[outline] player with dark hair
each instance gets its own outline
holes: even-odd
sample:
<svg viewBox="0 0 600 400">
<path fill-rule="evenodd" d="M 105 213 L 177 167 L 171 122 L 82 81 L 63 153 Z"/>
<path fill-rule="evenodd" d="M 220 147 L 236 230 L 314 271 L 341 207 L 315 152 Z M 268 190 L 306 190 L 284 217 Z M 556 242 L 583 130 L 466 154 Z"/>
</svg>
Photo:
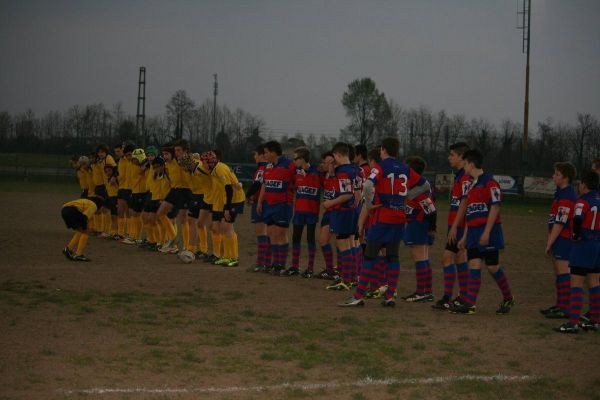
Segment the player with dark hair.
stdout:
<svg viewBox="0 0 600 400">
<path fill-rule="evenodd" d="M 572 185 L 576 175 L 575 167 L 569 162 L 556 162 L 554 166 L 553 180 L 556 185 L 556 190 L 550 209 L 548 224 L 548 234 L 545 254 L 552 257 L 555 277 L 556 303 L 551 307 L 539 311 L 547 318 L 568 318 L 569 313 L 570 281 L 569 259 L 571 251 L 571 240 L 572 236 L 571 223 L 573 217 L 574 207 L 577 196 Z"/>
<path fill-rule="evenodd" d="M 456 171 L 450 195 L 450 209 L 448 215 L 448 230 L 445 249 L 442 256 L 444 288 L 444 293 L 441 299 L 434 304 L 431 308 L 442 310 L 449 310 L 453 302 L 453 297 L 455 281 L 458 280 L 459 292 L 458 299 L 467 295 L 469 272 L 466 250 L 458 248 L 457 244 L 464 234 L 467 193 L 472 182 L 472 177 L 465 173 L 463 156 L 470 146 L 463 142 L 456 142 L 449 147 L 448 161 L 451 168 Z"/>
<path fill-rule="evenodd" d="M 253 272 L 259 272 L 264 270 L 271 265 L 271 246 L 269 237 L 267 233 L 267 227 L 262 216 L 258 214 L 257 209 L 258 197 L 264 181 L 264 173 L 268 163 L 265 161 L 263 145 L 259 145 L 254 149 L 253 156 L 257 166 L 253 176 L 252 184 L 246 193 L 247 202 L 252 205 L 251 212 L 251 221 L 255 226 L 255 231 L 257 242 L 256 263 L 248 269 Z"/>
<path fill-rule="evenodd" d="M 330 223 L 333 207 L 326 207 L 323 202 L 324 212 L 321 217 L 319 237 L 319 242 L 325 263 L 325 268 L 314 276 L 318 279 L 335 280 L 339 276 L 334 266 L 333 255 L 333 250 L 331 244 L 332 234 L 330 231 Z M 321 163 L 319 169 L 321 174 L 323 193 L 323 201 L 333 200 L 335 195 L 336 182 L 335 173 L 335 160 L 332 152 L 326 152 L 321 157 Z"/>
<path fill-rule="evenodd" d="M 355 234 L 357 221 L 355 210 L 355 201 L 354 194 L 355 190 L 356 170 L 355 165 L 351 164 L 350 159 L 350 150 L 348 144 L 340 142 L 334 145 L 332 151 L 335 162 L 335 182 L 333 198 L 324 201 L 324 207 L 332 209 L 330 220 L 330 232 L 334 234 L 336 238 L 336 246 L 339 253 L 338 270 L 341 276 L 331 285 L 326 287 L 330 290 L 349 290 L 351 286 L 356 280 L 355 262 L 352 252 L 352 244 L 350 237 Z"/>
<path fill-rule="evenodd" d="M 129 204 L 131 201 L 131 186 L 128 179 L 128 169 L 131 164 L 132 153 L 134 149 L 133 145 L 129 143 L 122 145 L 123 156 L 119 160 L 118 166 L 119 186 L 117 197 L 117 237 L 114 239 L 122 240 L 125 238 L 127 230 L 127 220 L 129 217 Z"/>
<path fill-rule="evenodd" d="M 554 329 L 558 332 L 563 333 L 577 333 L 580 327 L 586 330 L 598 331 L 600 324 L 600 218 L 597 213 L 600 208 L 600 189 L 599 184 L 600 178 L 596 172 L 590 170 L 582 173 L 579 188 L 581 195 L 576 201 L 573 219 L 572 246 L 569 260 L 571 277 L 570 290 L 570 297 L 569 322 Z M 582 310 L 584 298 L 583 285 L 587 275 L 589 294 L 589 301 L 590 307 L 589 320 L 580 321 L 580 315 Z"/>
<path fill-rule="evenodd" d="M 434 297 L 432 291 L 432 270 L 429 258 L 429 246 L 433 245 L 433 240 L 436 228 L 436 222 L 437 214 L 434 202 L 433 194 L 430 190 L 413 199 L 408 199 L 406 203 L 406 223 L 404 239 L 405 244 L 410 247 L 412 257 L 415 263 L 416 275 L 416 288 L 415 292 L 407 296 L 401 298 L 408 302 L 420 302 L 433 301 Z M 425 160 L 418 156 L 411 156 L 406 159 L 406 163 L 413 171 L 422 176 L 422 181 L 427 181 L 423 174 L 427 165 Z"/>
<path fill-rule="evenodd" d="M 281 144 L 275 141 L 269 141 L 263 145 L 265 160 L 269 163 L 264 173 L 264 183 L 261 188 L 257 206 L 257 213 L 261 215 L 267 226 L 267 231 L 270 239 L 273 265 L 267 267 L 264 271 L 279 276 L 285 268 L 289 250 L 289 243 L 287 234 L 293 211 L 292 207 L 295 170 L 295 165 L 291 160 L 282 154 Z"/>
<path fill-rule="evenodd" d="M 386 248 L 386 270 L 387 288 L 381 304 L 386 307 L 395 307 L 395 295 L 400 267 L 399 258 L 399 247 L 404 235 L 404 226 L 406 221 L 405 208 L 405 201 L 411 190 L 415 188 L 422 177 L 397 159 L 399 154 L 399 141 L 395 138 L 387 138 L 382 141 L 380 152 L 382 161 L 372 169 L 369 178 L 364 185 L 365 206 L 370 209 L 374 209 L 373 223 L 368 231 L 363 265 L 361 271 L 357 288 L 353 296 L 338 305 L 344 307 L 364 306 L 363 298 L 368 283 L 373 279 L 373 268 L 380 249 Z M 418 188 L 409 196 L 413 198 L 422 193 L 422 188 Z"/>
<path fill-rule="evenodd" d="M 108 199 L 107 186 L 108 181 L 103 167 L 107 166 L 116 167 L 116 163 L 111 155 L 110 156 L 108 146 L 104 144 L 101 144 L 97 146 L 95 154 L 95 161 L 92 165 L 92 174 L 94 186 L 93 193 L 103 199 Z M 111 217 L 110 210 L 103 205 L 100 212 L 96 218 L 97 222 L 95 229 L 100 232 L 100 237 L 107 238 L 111 237 L 110 233 L 111 227 Z"/>
<path fill-rule="evenodd" d="M 514 305 L 514 299 L 507 279 L 503 269 L 499 264 L 499 251 L 504 248 L 504 241 L 500 216 L 500 205 L 502 198 L 500 187 L 491 174 L 484 172 L 483 167 L 483 154 L 477 150 L 469 150 L 463 154 L 465 172 L 474 179 L 467 195 L 466 222 L 465 232 L 458 244 L 459 248 L 466 248 L 469 267 L 468 293 L 453 304 L 450 310 L 454 313 L 461 314 L 474 314 L 476 310 L 476 304 L 481 284 L 481 268 L 482 260 L 486 265 L 488 270 L 495 280 L 504 298 L 495 313 L 499 315 L 507 314 Z"/>
<path fill-rule="evenodd" d="M 302 277 L 309 278 L 313 276 L 314 266 L 316 251 L 316 242 L 315 235 L 316 225 L 319 219 L 320 199 L 321 177 L 319 171 L 315 166 L 310 164 L 310 152 L 308 148 L 304 147 L 299 147 L 294 150 L 295 178 L 295 186 L 296 190 L 294 208 L 292 242 L 292 266 L 283 273 L 288 276 L 300 275 L 300 266 L 301 244 L 302 235 L 305 225 L 307 229 L 308 261 L 307 267 L 302 273 Z"/>
</svg>

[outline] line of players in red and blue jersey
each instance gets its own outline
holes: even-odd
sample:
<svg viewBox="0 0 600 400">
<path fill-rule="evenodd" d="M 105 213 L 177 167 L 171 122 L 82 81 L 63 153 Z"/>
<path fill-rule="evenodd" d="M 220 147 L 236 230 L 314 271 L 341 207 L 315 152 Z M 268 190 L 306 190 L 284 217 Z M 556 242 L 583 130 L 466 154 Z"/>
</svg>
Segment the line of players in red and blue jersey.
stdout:
<svg viewBox="0 0 600 400">
<path fill-rule="evenodd" d="M 436 208 L 431 186 L 422 174 L 426 167 L 425 161 L 419 157 L 409 157 L 405 163 L 399 160 L 399 142 L 393 138 L 385 138 L 378 149 L 368 154 L 366 147 L 339 143 L 321 157 L 319 168 L 312 164 L 309 151 L 305 148 L 295 149 L 293 160 L 284 156 L 279 142 L 268 142 L 256 149 L 255 156 L 258 165 L 253 184 L 247 196 L 253 204 L 252 221 L 255 225 L 258 245 L 256 263 L 250 270 L 281 276 L 315 277 L 334 280 L 326 289 L 349 290 L 355 287 L 354 294 L 339 306 L 364 306 L 363 298 L 380 297 L 384 306 L 395 306 L 399 268 L 398 247 L 403 240 L 410 248 L 416 267 L 416 292 L 402 298 L 410 302 L 433 301 L 431 266 L 428 253 L 436 227 Z M 457 172 L 452 188 L 446 242 L 443 259 L 444 294 L 432 307 L 460 314 L 474 314 L 481 283 L 481 267 L 484 262 L 502 294 L 502 300 L 496 314 L 507 314 L 515 304 L 510 285 L 499 260 L 499 253 L 504 247 L 500 208 L 502 194 L 498 183 L 491 174 L 483 170 L 483 156 L 478 150 L 470 150 L 464 142 L 450 146 L 449 163 Z M 597 268 L 600 259 L 597 255 L 600 241 L 595 241 L 600 219 L 596 219 L 598 188 L 589 180 L 589 200 L 569 209 L 580 212 L 576 217 L 565 216 L 565 205 L 553 205 L 555 222 L 573 227 L 583 244 L 577 245 L 575 255 L 570 246 L 574 233 L 560 233 L 551 247 L 555 258 L 575 258 L 579 268 L 577 276 L 588 275 L 591 304 L 586 327 L 597 328 L 598 320 Z M 300 268 L 301 239 L 305 228 L 307 232 L 308 264 L 303 272 Z M 325 262 L 324 270 L 315 274 L 314 268 L 317 245 L 317 225 L 319 225 L 318 240 Z M 288 231 L 292 224 L 292 260 L 290 268 L 286 268 L 289 249 Z M 335 268 L 332 242 L 336 242 L 337 264 Z M 459 288 L 458 296 L 452 297 L 456 280 Z M 571 323 L 578 314 L 570 307 Z M 570 283 L 570 297 L 576 296 Z M 325 209 L 319 223 L 320 207 Z M 561 298 L 566 295 L 561 285 Z M 579 254 L 586 254 L 586 263 Z"/>
</svg>

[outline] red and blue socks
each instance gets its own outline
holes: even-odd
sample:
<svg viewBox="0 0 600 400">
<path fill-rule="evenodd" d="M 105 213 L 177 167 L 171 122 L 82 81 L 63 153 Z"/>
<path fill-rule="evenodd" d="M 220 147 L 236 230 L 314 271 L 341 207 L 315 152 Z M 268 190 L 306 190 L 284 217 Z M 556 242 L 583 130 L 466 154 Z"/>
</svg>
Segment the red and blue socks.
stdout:
<svg viewBox="0 0 600 400">
<path fill-rule="evenodd" d="M 285 267 L 287 260 L 289 245 L 288 243 L 284 244 L 271 244 L 271 247 L 273 255 L 273 264 L 276 265 Z"/>
<path fill-rule="evenodd" d="M 467 295 L 470 276 L 469 268 L 467 262 L 456 264 L 457 277 L 459 284 L 459 294 L 461 298 Z"/>
<path fill-rule="evenodd" d="M 299 243 L 293 243 L 292 246 L 292 268 L 298 269 L 300 268 L 300 264 L 301 244 Z"/>
<path fill-rule="evenodd" d="M 341 274 L 342 279 L 345 284 L 351 284 L 354 280 L 354 258 L 351 249 L 347 249 L 339 252 L 339 256 L 338 258 L 341 265 L 337 265 Z"/>
<path fill-rule="evenodd" d="M 464 298 L 461 296 L 465 302 L 472 306 L 475 306 L 481 285 L 481 269 L 470 269 L 469 272 L 468 288 L 466 296 Z"/>
<path fill-rule="evenodd" d="M 566 273 L 564 274 L 560 274 L 556 276 L 556 306 L 568 312 L 569 308 L 569 302 L 571 293 L 570 288 L 570 273 Z"/>
<path fill-rule="evenodd" d="M 584 292 L 582 287 L 570 287 L 570 297 L 569 318 L 569 322 L 575 325 L 579 323 L 581 313 L 583 306 L 584 296 Z M 591 302 L 591 293 L 590 295 L 590 304 Z"/>
<path fill-rule="evenodd" d="M 393 260 L 395 261 L 388 260 L 386 271 L 387 289 L 385 295 L 385 299 L 393 298 L 397 288 L 399 271 L 400 271 L 400 265 L 399 260 Z"/>
<path fill-rule="evenodd" d="M 456 279 L 456 264 L 451 264 L 444 267 L 443 268 L 444 292 L 442 299 L 445 301 L 449 301 L 452 299 L 453 293 L 454 284 Z"/>
<path fill-rule="evenodd" d="M 377 289 L 386 285 L 387 285 L 386 271 L 387 267 L 386 268 L 387 260 L 385 256 L 377 256 L 376 260 L 375 269 L 376 272 L 373 277 L 374 278 L 373 289 Z"/>
<path fill-rule="evenodd" d="M 307 268 L 310 272 L 314 270 L 315 259 L 316 255 L 316 243 L 308 243 L 308 264 Z"/>
<path fill-rule="evenodd" d="M 257 238 L 257 246 L 256 263 L 261 265 L 270 266 L 271 264 L 271 247 L 270 240 L 269 236 L 265 235 L 258 235 Z"/>
<path fill-rule="evenodd" d="M 332 247 L 329 243 L 321 247 L 323 255 L 325 262 L 326 271 L 331 274 L 335 273 L 334 272 L 333 257 L 333 252 Z"/>
<path fill-rule="evenodd" d="M 431 294 L 432 280 L 432 271 L 431 266 L 429 260 L 422 260 L 416 262 L 416 293 L 420 295 Z"/>
<path fill-rule="evenodd" d="M 358 278 L 358 282 L 354 296 L 356 300 L 364 297 L 367 286 L 378 279 L 378 275 L 374 268 L 376 264 L 376 260 L 374 259 L 364 257 L 363 263 L 360 274 Z"/>
<path fill-rule="evenodd" d="M 504 300 L 512 299 L 512 295 L 510 286 L 506 278 L 506 276 L 502 268 L 500 267 L 496 272 L 491 274 L 495 280 L 498 286 L 502 293 Z"/>
</svg>

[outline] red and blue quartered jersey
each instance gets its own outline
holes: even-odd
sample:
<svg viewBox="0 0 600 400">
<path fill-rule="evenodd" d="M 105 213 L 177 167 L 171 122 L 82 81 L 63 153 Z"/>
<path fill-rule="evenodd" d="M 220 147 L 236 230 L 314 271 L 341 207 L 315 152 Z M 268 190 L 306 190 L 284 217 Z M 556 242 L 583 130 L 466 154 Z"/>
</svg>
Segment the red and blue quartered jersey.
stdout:
<svg viewBox="0 0 600 400">
<path fill-rule="evenodd" d="M 295 211 L 307 213 L 318 214 L 320 207 L 320 190 L 322 183 L 322 178 L 320 173 L 316 167 L 311 165 L 307 171 L 301 168 L 297 168 L 295 174 L 296 197 L 295 204 Z"/>
<path fill-rule="evenodd" d="M 451 193 L 450 203 L 450 207 L 448 215 L 448 226 L 452 226 L 456 218 L 457 213 L 462 199 L 467 197 L 468 191 L 472 182 L 472 177 L 466 174 L 462 168 L 457 171 L 452 188 Z M 465 224 L 464 218 L 463 220 L 459 222 L 457 226 L 460 228 L 464 228 Z"/>
<path fill-rule="evenodd" d="M 265 169 L 263 176 L 263 181 L 265 189 L 264 199 L 268 205 L 284 203 L 292 204 L 293 200 L 293 190 L 295 174 L 295 166 L 293 162 L 285 156 L 280 156 L 276 164 L 269 164 Z"/>
<path fill-rule="evenodd" d="M 357 173 L 357 168 L 355 164 L 343 164 L 335 167 L 335 178 L 336 182 L 334 195 L 334 199 L 344 195 L 352 194 L 352 198 L 340 204 L 335 205 L 332 209 L 341 210 L 353 210 L 355 205 L 354 195 Z"/>
<path fill-rule="evenodd" d="M 409 199 L 406 200 L 406 222 L 422 222 L 426 215 L 430 215 L 436 212 L 435 202 L 433 194 L 431 190 L 430 190 L 411 200 Z M 424 184 L 427 180 L 423 175 L 418 183 L 419 185 Z"/>
<path fill-rule="evenodd" d="M 573 216 L 575 202 L 577 198 L 574 188 L 570 185 L 562 189 L 557 187 L 555 192 L 554 199 L 551 205 L 548 223 L 548 229 L 552 230 L 554 224 L 562 224 L 563 228 L 560 233 L 560 236 L 567 239 L 571 239 L 572 234 L 571 223 Z"/>
<path fill-rule="evenodd" d="M 484 173 L 473 181 L 467 195 L 466 223 L 468 227 L 474 227 L 485 226 L 492 206 L 496 204 L 500 204 L 502 200 L 502 195 L 500 187 L 497 181 L 495 181 L 492 175 L 488 173 Z M 493 224 L 501 224 L 500 214 Z"/>
<path fill-rule="evenodd" d="M 573 220 L 578 219 L 582 221 L 581 230 L 581 238 L 588 240 L 600 241 L 600 191 L 590 191 L 575 201 Z"/>
<path fill-rule="evenodd" d="M 375 191 L 374 206 L 381 205 L 380 207 L 375 209 L 375 215 L 372 223 L 399 224 L 404 224 L 406 220 L 405 202 L 409 189 L 413 188 L 420 181 L 421 176 L 409 167 L 396 159 L 390 157 L 381 161 L 377 166 L 372 169 L 368 179 L 373 182 Z"/>
<path fill-rule="evenodd" d="M 253 176 L 253 182 L 262 185 L 264 182 L 264 172 L 268 164 L 267 162 L 259 162 Z M 255 203 L 258 199 L 259 195 L 259 191 L 256 192 L 256 193 L 252 195 L 251 200 L 255 201 Z"/>
<path fill-rule="evenodd" d="M 336 188 L 338 183 L 335 175 L 330 175 L 327 173 L 322 175 L 323 197 L 324 200 L 333 200 L 335 197 Z M 325 210 L 330 211 L 334 208 L 330 207 Z"/>
</svg>

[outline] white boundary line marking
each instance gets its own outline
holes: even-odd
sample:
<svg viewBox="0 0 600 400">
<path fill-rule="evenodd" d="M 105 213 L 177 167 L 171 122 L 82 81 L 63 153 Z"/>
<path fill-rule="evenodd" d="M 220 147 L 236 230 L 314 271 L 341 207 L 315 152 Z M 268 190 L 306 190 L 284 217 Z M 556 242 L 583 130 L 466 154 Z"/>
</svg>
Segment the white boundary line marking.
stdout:
<svg viewBox="0 0 600 400">
<path fill-rule="evenodd" d="M 403 379 L 390 378 L 386 379 L 375 379 L 368 377 L 352 382 L 297 383 L 284 383 L 276 385 L 258 386 L 241 386 L 219 387 L 194 388 L 101 388 L 58 390 L 65 395 L 83 394 L 182 394 L 197 393 L 201 394 L 220 393 L 257 392 L 290 389 L 313 390 L 339 388 L 373 386 L 387 386 L 395 384 L 404 385 L 417 385 L 442 384 L 467 381 L 488 382 L 522 382 L 535 380 L 539 377 L 529 375 L 511 376 L 499 374 L 495 375 L 479 375 L 445 376 L 425 378 Z"/>
</svg>

